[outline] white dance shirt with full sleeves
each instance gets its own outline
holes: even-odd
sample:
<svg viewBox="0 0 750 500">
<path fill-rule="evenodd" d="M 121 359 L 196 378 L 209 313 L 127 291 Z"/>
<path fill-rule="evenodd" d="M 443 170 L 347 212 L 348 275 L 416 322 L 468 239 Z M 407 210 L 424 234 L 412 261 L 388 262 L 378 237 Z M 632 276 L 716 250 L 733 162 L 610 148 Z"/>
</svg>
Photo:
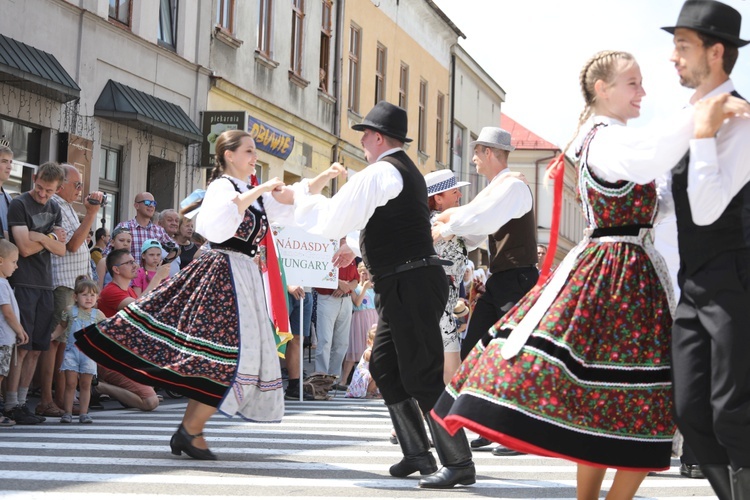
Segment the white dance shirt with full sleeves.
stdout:
<svg viewBox="0 0 750 500">
<path fill-rule="evenodd" d="M 225 241 L 233 237 L 244 217 L 244 212 L 240 212 L 238 207 L 233 201 L 239 194 L 229 178 L 223 177 L 212 182 L 208 187 L 202 204 L 196 219 L 195 230 L 209 241 L 217 243 Z M 268 219 L 272 222 L 294 225 L 293 210 L 292 205 L 283 205 L 276 201 L 270 193 L 262 193 L 263 203 Z M 248 191 L 248 180 L 230 178 L 242 193 Z M 257 201 L 253 205 L 259 209 L 259 205 Z"/>
<path fill-rule="evenodd" d="M 355 175 L 331 198 L 320 195 L 310 195 L 305 180 L 295 187 L 294 216 L 297 225 L 310 233 L 337 240 L 351 232 L 363 229 L 378 207 L 382 206 L 399 195 L 403 189 L 403 181 L 400 172 L 390 163 L 380 159 L 401 150 L 401 148 L 395 148 L 382 153 L 376 161 Z"/>
<path fill-rule="evenodd" d="M 497 174 L 491 181 L 472 201 L 465 205 L 457 208 L 451 213 L 450 220 L 441 227 L 440 233 L 445 239 L 453 235 L 464 237 L 467 241 L 467 247 L 471 241 L 481 242 L 484 236 L 494 233 L 512 219 L 521 217 L 532 209 L 533 199 L 528 186 L 520 179 L 506 176 L 511 171 L 506 168 Z"/>
</svg>

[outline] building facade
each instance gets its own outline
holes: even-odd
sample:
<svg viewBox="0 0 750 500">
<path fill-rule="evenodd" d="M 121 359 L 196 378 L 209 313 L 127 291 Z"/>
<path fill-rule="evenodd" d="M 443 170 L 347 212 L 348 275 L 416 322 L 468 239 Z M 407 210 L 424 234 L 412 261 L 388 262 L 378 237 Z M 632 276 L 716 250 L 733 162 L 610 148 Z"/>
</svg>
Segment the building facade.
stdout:
<svg viewBox="0 0 750 500">
<path fill-rule="evenodd" d="M 414 140 L 405 147 L 407 153 L 423 173 L 449 166 L 450 111 L 449 104 L 451 95 L 450 76 L 451 48 L 463 34 L 431 0 L 406 1 L 392 0 L 349 0 L 343 8 L 342 28 L 341 111 L 339 157 L 344 165 L 355 170 L 360 170 L 367 165 L 359 143 L 361 134 L 352 130 L 351 126 L 358 123 L 377 102 L 384 100 L 406 108 L 409 119 L 408 137 Z"/>
<path fill-rule="evenodd" d="M 337 12 L 344 5 L 330 0 L 257 0 L 251 1 L 213 0 L 213 27 L 211 32 L 209 65 L 213 71 L 208 101 L 208 111 L 243 111 L 247 113 L 248 129 L 254 136 L 259 151 L 258 168 L 261 179 L 277 177 L 289 184 L 306 177 L 312 177 L 329 166 L 333 160 L 333 151 L 336 141 L 334 125 L 337 109 L 334 86 L 337 82 L 334 76 Z"/>
<path fill-rule="evenodd" d="M 451 106 L 452 110 L 451 159 L 451 167 L 459 180 L 472 183 L 464 189 L 464 197 L 469 201 L 487 185 L 487 180 L 476 172 L 476 167 L 472 160 L 473 152 L 469 147 L 470 142 L 475 140 L 484 126 L 496 126 L 500 121 L 502 104 L 505 100 L 506 93 L 460 45 L 454 45 L 452 50 Z"/>
<path fill-rule="evenodd" d="M 29 0 L 22 2 L 5 2 L 3 9 L 2 43 L 0 47 L 0 127 L 0 139 L 6 141 L 14 151 L 17 162 L 8 188 L 18 191 L 30 189 L 34 166 L 49 160 L 68 161 L 81 170 L 85 193 L 98 189 L 108 193 L 109 204 L 101 210 L 102 224 L 111 228 L 117 221 L 133 216 L 132 200 L 137 193 L 148 190 L 154 193 L 160 209 L 174 207 L 182 197 L 202 182 L 203 172 L 198 169 L 200 131 L 197 124 L 206 104 L 209 83 L 208 56 L 208 33 L 209 5 L 203 2 L 124 0 Z"/>
</svg>

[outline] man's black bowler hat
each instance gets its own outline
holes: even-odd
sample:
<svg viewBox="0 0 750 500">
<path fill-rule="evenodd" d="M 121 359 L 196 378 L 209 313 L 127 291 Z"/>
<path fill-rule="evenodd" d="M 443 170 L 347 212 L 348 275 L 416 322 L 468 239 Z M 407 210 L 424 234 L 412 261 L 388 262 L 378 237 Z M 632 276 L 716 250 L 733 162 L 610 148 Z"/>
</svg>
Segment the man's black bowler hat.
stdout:
<svg viewBox="0 0 750 500">
<path fill-rule="evenodd" d="M 398 140 L 407 143 L 413 140 L 406 137 L 408 130 L 408 125 L 407 112 L 402 108 L 385 101 L 379 101 L 365 117 L 361 123 L 353 125 L 351 128 L 357 131 L 363 131 L 366 129 L 371 129 Z"/>
<path fill-rule="evenodd" d="M 687 0 L 684 4 L 679 15 L 676 25 L 672 27 L 662 27 L 665 31 L 674 34 L 675 29 L 680 28 L 690 29 L 714 37 L 738 47 L 746 46 L 750 41 L 743 40 L 739 37 L 741 24 L 741 15 L 735 8 L 714 0 Z"/>
</svg>

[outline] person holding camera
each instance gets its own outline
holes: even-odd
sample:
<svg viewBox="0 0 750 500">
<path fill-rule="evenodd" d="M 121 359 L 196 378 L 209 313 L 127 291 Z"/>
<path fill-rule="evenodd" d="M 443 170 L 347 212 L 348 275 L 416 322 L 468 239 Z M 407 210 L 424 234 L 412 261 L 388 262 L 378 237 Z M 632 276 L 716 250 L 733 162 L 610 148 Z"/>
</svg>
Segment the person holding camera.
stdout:
<svg viewBox="0 0 750 500">
<path fill-rule="evenodd" d="M 82 177 L 77 168 L 69 164 L 61 164 L 65 176 L 59 189 L 52 199 L 60 208 L 62 219 L 60 226 L 66 234 L 65 254 L 61 256 L 51 254 L 53 295 L 54 299 L 52 325 L 60 324 L 62 312 L 72 304 L 76 277 L 83 275 L 91 277 L 91 271 L 89 261 L 89 251 L 85 243 L 88 234 L 95 223 L 98 211 L 104 195 L 100 192 L 93 192 L 82 200 L 86 211 L 84 218 L 80 220 L 76 211 L 72 204 L 80 199 L 83 186 Z M 39 416 L 60 417 L 63 413 L 63 391 L 59 389 L 53 401 L 52 390 L 53 380 L 57 379 L 55 386 L 59 388 L 65 388 L 65 376 L 59 369 L 62 361 L 67 338 L 51 341 L 50 349 L 41 353 L 39 367 L 41 390 L 41 399 L 34 412 Z"/>
</svg>

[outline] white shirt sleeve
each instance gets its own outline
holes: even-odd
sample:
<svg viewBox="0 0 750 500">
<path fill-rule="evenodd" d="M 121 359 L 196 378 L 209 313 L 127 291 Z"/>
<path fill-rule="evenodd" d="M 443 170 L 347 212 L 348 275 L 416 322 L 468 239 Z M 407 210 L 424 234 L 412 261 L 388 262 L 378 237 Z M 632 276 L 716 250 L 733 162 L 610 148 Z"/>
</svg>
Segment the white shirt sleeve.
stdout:
<svg viewBox="0 0 750 500">
<path fill-rule="evenodd" d="M 693 108 L 686 108 L 665 119 L 641 128 L 629 127 L 614 124 L 600 129 L 590 144 L 588 152 L 588 164 L 595 174 L 603 180 L 613 182 L 624 180 L 644 184 L 671 170 L 688 151 L 689 142 L 693 135 Z"/>
<path fill-rule="evenodd" d="M 353 231 L 363 229 L 376 209 L 399 195 L 403 189 L 403 180 L 397 169 L 389 162 L 379 161 L 370 165 L 353 177 L 331 198 L 327 198 L 322 195 L 312 195 L 302 192 L 307 190 L 301 186 L 295 190 L 295 220 L 298 226 L 311 233 L 328 238 L 338 239 Z"/>
<path fill-rule="evenodd" d="M 294 217 L 294 206 L 280 203 L 273 197 L 272 193 L 263 193 L 262 195 L 263 205 L 270 222 L 288 226 L 295 226 Z"/>
<path fill-rule="evenodd" d="M 688 168 L 688 196 L 694 223 L 698 225 L 708 225 L 716 221 L 739 191 L 750 181 L 750 119 L 736 118 L 730 120 L 723 125 L 715 138 L 705 139 L 695 139 L 690 141 L 690 160 Z"/>
<path fill-rule="evenodd" d="M 476 198 L 466 205 L 458 208 L 452 213 L 449 222 L 445 224 L 441 230 L 441 235 L 445 237 L 452 235 L 467 237 L 472 243 L 477 241 L 478 237 L 494 233 L 512 219 L 519 218 L 531 210 L 533 201 L 530 189 L 524 182 L 516 178 L 507 178 L 501 179 L 495 178 Z"/>
<path fill-rule="evenodd" d="M 220 178 L 212 182 L 208 187 L 199 212 L 196 217 L 195 230 L 209 241 L 216 242 L 223 242 L 234 236 L 244 217 L 244 213 L 240 213 L 238 207 L 233 201 L 239 194 L 229 180 Z"/>
</svg>

